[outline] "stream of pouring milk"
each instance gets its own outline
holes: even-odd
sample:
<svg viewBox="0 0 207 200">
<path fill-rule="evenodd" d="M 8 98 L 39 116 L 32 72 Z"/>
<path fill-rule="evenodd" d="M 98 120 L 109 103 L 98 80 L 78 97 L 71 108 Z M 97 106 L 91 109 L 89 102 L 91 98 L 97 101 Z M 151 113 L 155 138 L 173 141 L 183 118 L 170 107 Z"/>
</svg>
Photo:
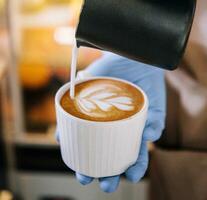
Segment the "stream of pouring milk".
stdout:
<svg viewBox="0 0 207 200">
<path fill-rule="evenodd" d="M 75 82 L 76 72 L 77 64 L 78 54 L 78 50 L 76 41 L 75 41 L 73 46 L 72 53 L 71 69 L 71 75 L 70 90 L 70 95 L 71 99 L 74 99 L 75 95 Z"/>
</svg>

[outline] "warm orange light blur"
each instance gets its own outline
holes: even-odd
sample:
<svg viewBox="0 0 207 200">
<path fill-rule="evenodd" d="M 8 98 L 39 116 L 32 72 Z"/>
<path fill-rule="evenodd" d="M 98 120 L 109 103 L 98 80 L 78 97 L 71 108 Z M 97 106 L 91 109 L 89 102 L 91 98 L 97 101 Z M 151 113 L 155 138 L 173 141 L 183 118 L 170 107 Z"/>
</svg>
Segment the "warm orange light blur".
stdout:
<svg viewBox="0 0 207 200">
<path fill-rule="evenodd" d="M 22 62 L 19 67 L 19 75 L 21 83 L 24 88 L 31 89 L 36 89 L 44 87 L 48 85 L 50 81 L 52 73 L 51 72 L 51 68 L 48 66 L 43 64 L 35 63 L 27 63 Z"/>
</svg>

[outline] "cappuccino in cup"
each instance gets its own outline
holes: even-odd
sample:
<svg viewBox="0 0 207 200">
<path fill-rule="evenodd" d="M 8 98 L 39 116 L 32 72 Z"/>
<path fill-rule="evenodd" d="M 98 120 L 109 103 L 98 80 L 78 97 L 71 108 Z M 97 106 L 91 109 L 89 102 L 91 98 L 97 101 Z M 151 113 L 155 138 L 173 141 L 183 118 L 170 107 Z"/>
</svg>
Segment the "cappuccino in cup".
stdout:
<svg viewBox="0 0 207 200">
<path fill-rule="evenodd" d="M 82 80 L 75 81 L 75 94 L 73 98 L 70 98 L 70 83 L 66 84 L 60 88 L 56 95 L 55 100 L 57 120 L 57 125 L 59 132 L 61 153 L 63 161 L 68 167 L 77 172 L 84 175 L 97 178 L 117 175 L 121 174 L 127 170 L 127 168 L 134 164 L 138 158 L 143 132 L 147 117 L 148 105 L 148 98 L 142 89 L 131 83 L 120 79 L 105 77 L 93 77 Z"/>
<path fill-rule="evenodd" d="M 144 97 L 141 91 L 129 84 L 117 80 L 103 79 L 95 79 L 91 80 L 75 85 L 75 97 L 72 99 L 70 96 L 68 91 L 64 94 L 61 100 L 61 105 L 65 111 L 76 117 L 87 120 L 96 121 L 101 121 L 103 122 L 120 120 L 125 119 L 132 116 L 141 110 L 144 104 Z"/>
</svg>

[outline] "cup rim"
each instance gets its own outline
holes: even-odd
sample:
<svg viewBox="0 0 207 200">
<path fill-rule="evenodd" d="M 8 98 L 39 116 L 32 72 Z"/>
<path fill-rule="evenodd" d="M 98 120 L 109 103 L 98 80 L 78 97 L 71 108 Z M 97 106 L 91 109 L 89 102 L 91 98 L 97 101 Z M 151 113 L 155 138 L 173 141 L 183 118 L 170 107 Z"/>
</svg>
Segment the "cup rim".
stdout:
<svg viewBox="0 0 207 200">
<path fill-rule="evenodd" d="M 92 80 L 100 79 L 104 79 L 120 81 L 130 85 L 134 87 L 141 92 L 144 98 L 144 104 L 141 109 L 141 110 L 136 113 L 133 115 L 124 119 L 117 120 L 113 121 L 93 121 L 85 119 L 80 118 L 73 115 L 65 111 L 62 107 L 60 103 L 61 98 L 70 87 L 70 82 L 67 83 L 60 87 L 55 96 L 55 104 L 58 110 L 62 113 L 67 117 L 69 117 L 75 120 L 76 120 L 87 123 L 94 124 L 111 124 L 129 121 L 130 120 L 136 117 L 148 109 L 149 102 L 146 94 L 140 87 L 129 81 L 118 78 L 102 76 L 95 76 L 93 77 L 89 77 L 82 79 L 76 80 L 75 83 L 76 84 Z"/>
</svg>

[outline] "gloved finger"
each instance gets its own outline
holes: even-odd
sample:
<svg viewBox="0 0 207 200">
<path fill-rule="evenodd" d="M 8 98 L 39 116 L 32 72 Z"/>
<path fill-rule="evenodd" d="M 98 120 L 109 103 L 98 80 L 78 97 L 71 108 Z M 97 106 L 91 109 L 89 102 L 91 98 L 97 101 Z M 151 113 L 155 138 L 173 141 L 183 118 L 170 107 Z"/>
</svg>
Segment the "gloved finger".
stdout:
<svg viewBox="0 0 207 200">
<path fill-rule="evenodd" d="M 89 65 L 85 71 L 89 74 L 93 76 L 105 76 L 109 73 L 110 69 L 110 67 L 113 63 L 108 57 L 108 55 L 103 55 L 102 57 L 94 62 L 90 65 Z"/>
<path fill-rule="evenodd" d="M 99 181 L 101 190 L 107 193 L 111 193 L 116 191 L 118 187 L 120 180 L 120 176 L 112 176 L 114 177 L 99 178 Z"/>
<path fill-rule="evenodd" d="M 149 101 L 149 110 L 152 110 L 156 112 L 157 113 L 165 114 L 166 112 L 166 92 L 165 84 L 164 73 L 162 70 L 158 69 L 153 69 L 155 70 L 148 71 L 145 74 L 146 77 L 144 79 L 144 77 L 140 80 L 135 83 L 138 85 L 144 90 L 148 97 Z M 164 115 L 160 116 L 164 118 L 161 119 L 164 121 L 165 117 L 163 117 Z M 156 119 L 158 118 L 153 118 Z"/>
<path fill-rule="evenodd" d="M 59 133 L 56 129 L 55 135 L 56 141 L 59 143 L 60 142 Z"/>
<path fill-rule="evenodd" d="M 132 182 L 135 183 L 139 182 L 144 175 L 147 169 L 149 160 L 147 145 L 147 142 L 143 141 L 145 142 L 142 142 L 138 159 L 135 164 L 128 168 L 126 172 L 125 173 L 127 179 Z"/>
<path fill-rule="evenodd" d="M 93 178 L 91 177 L 85 176 L 78 173 L 76 173 L 76 178 L 82 185 L 86 185 L 91 183 L 93 180 Z"/>
<path fill-rule="evenodd" d="M 143 140 L 145 141 L 149 141 L 153 142 L 156 141 L 161 137 L 162 133 L 162 132 L 156 124 L 152 124 L 151 126 L 145 128 L 144 132 L 145 134 L 143 136 Z"/>
<path fill-rule="evenodd" d="M 85 71 L 90 74 L 94 76 L 107 76 L 120 78 L 127 79 L 126 77 L 126 73 L 127 74 L 131 73 L 129 71 L 132 65 L 133 68 L 133 64 L 132 64 L 134 61 L 129 62 L 129 60 L 125 58 L 118 55 L 114 54 L 110 52 L 104 52 L 103 56 L 99 59 L 94 62 L 89 66 L 87 68 Z M 134 72 L 135 71 L 131 70 L 130 71 Z M 133 81 L 129 79 L 128 79 L 129 81 Z M 128 66 L 129 64 L 131 66 Z M 127 65 L 128 67 L 126 68 Z"/>
<path fill-rule="evenodd" d="M 158 109 L 149 109 L 148 117 L 147 121 L 143 134 L 143 140 L 147 141 L 151 141 L 153 142 L 159 139 L 161 135 L 165 125 L 165 113 Z"/>
</svg>

